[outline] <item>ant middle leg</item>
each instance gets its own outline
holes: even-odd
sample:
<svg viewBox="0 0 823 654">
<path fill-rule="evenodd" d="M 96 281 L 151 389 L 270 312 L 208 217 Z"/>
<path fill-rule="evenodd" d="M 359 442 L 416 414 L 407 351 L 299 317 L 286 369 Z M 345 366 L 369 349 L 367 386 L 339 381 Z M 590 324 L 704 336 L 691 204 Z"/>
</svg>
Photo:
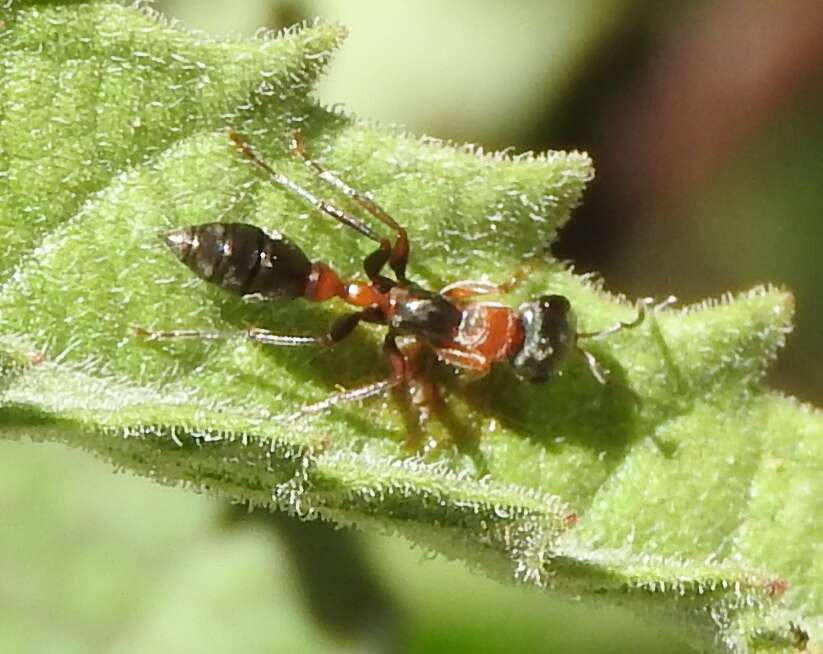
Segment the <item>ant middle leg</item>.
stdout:
<svg viewBox="0 0 823 654">
<path fill-rule="evenodd" d="M 373 253 L 373 267 L 381 260 L 380 268 L 387 262 L 395 274 L 398 281 L 405 281 L 405 271 L 409 256 L 409 243 L 407 231 L 389 214 L 368 196 L 352 187 L 335 174 L 310 157 L 305 148 L 302 132 L 295 130 L 289 133 L 289 149 L 321 179 L 345 195 L 395 232 L 396 238 L 394 244 L 389 246 L 389 252 L 384 252 L 386 246 L 381 243 L 381 249 Z"/>
<path fill-rule="evenodd" d="M 405 447 L 412 452 L 426 444 L 427 426 L 433 414 L 450 432 L 454 430 L 455 422 L 441 394 L 434 376 L 436 357 L 432 349 L 424 343 L 419 341 L 403 349 L 407 368 L 406 383 L 396 389 L 399 400 L 404 408 L 403 415 L 406 431 Z"/>
<path fill-rule="evenodd" d="M 390 331 L 384 339 L 383 352 L 389 365 L 390 371 L 389 376 L 382 380 L 354 387 L 328 396 L 322 400 L 305 406 L 285 418 L 288 423 L 306 416 L 324 412 L 342 403 L 361 400 L 384 394 L 394 388 L 408 382 L 410 370 L 406 357 L 397 345 L 395 335 Z"/>
</svg>

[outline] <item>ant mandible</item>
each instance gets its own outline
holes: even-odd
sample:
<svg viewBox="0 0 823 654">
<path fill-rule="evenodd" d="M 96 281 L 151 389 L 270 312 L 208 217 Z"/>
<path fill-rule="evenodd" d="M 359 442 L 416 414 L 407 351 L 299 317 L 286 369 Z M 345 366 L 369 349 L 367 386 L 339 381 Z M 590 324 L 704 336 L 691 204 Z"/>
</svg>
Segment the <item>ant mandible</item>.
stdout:
<svg viewBox="0 0 823 654">
<path fill-rule="evenodd" d="M 641 325 L 644 320 L 646 301 L 639 303 L 637 319 L 597 332 L 577 332 L 576 317 L 568 299 L 561 295 L 545 295 L 520 305 L 517 310 L 495 303 L 470 301 L 474 297 L 508 292 L 526 275 L 524 271 L 503 285 L 480 281 L 457 281 L 433 293 L 405 277 L 410 250 L 407 231 L 369 197 L 357 191 L 306 153 L 300 131 L 289 134 L 289 150 L 321 179 L 354 202 L 394 232 L 394 242 L 378 234 L 367 223 L 321 199 L 269 166 L 235 130 L 228 130 L 228 136 L 238 151 L 277 185 L 289 191 L 319 211 L 377 243 L 377 248 L 362 261 L 367 281 L 345 280 L 324 263 L 310 260 L 299 247 L 278 231 L 266 232 L 251 224 L 215 222 L 174 229 L 162 235 L 166 244 L 184 264 L 203 279 L 239 296 L 256 296 L 277 302 L 301 298 L 317 303 L 337 298 L 359 310 L 337 318 L 323 336 L 281 335 L 257 327 L 238 333 L 191 330 L 151 331 L 137 328 L 136 332 L 149 340 L 180 338 L 217 339 L 241 336 L 261 344 L 279 346 L 331 346 L 343 340 L 362 322 L 381 324 L 389 327 L 382 346 L 390 371 L 387 379 L 342 391 L 301 409 L 291 417 L 320 412 L 340 403 L 376 396 L 398 386 L 422 382 L 428 396 L 437 391 L 425 377 L 424 354 L 433 352 L 439 360 L 482 376 L 497 362 L 508 362 L 517 376 L 530 383 L 544 383 L 557 373 L 574 350 L 583 356 L 593 376 L 604 385 L 607 379 L 593 355 L 579 345 L 581 340 L 592 339 Z M 409 337 L 413 343 L 399 347 L 397 337 Z M 382 274 L 386 264 L 394 274 L 394 280 Z"/>
</svg>

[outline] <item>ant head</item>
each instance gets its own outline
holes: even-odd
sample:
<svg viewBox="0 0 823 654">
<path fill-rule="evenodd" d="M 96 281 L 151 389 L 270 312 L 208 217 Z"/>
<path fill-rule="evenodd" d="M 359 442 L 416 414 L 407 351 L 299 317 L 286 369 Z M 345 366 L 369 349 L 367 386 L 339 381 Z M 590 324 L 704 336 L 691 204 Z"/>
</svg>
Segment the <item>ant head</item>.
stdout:
<svg viewBox="0 0 823 654">
<path fill-rule="evenodd" d="M 524 339 L 521 349 L 510 359 L 514 372 L 522 379 L 536 383 L 546 382 L 563 365 L 569 353 L 576 346 L 577 332 L 577 320 L 568 298 L 560 295 L 545 295 L 534 301 L 524 303 L 518 309 L 518 316 L 524 329 Z"/>
</svg>

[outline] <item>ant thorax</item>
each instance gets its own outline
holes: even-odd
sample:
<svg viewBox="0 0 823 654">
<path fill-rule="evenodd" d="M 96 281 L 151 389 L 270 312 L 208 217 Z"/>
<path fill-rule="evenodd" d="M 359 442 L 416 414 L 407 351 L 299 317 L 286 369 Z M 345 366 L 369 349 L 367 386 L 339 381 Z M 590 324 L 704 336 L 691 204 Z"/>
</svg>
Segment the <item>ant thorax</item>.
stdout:
<svg viewBox="0 0 823 654">
<path fill-rule="evenodd" d="M 402 334 L 412 334 L 434 347 L 442 347 L 452 343 L 463 318 L 463 312 L 442 295 L 428 291 L 414 285 L 404 288 L 396 287 L 391 291 L 393 308 L 388 325 Z"/>
<path fill-rule="evenodd" d="M 454 340 L 455 344 L 468 351 L 478 353 L 489 363 L 504 361 L 520 349 L 523 338 L 523 332 L 520 320 L 509 307 L 496 303 L 472 303 L 463 307 L 461 323 Z"/>
</svg>

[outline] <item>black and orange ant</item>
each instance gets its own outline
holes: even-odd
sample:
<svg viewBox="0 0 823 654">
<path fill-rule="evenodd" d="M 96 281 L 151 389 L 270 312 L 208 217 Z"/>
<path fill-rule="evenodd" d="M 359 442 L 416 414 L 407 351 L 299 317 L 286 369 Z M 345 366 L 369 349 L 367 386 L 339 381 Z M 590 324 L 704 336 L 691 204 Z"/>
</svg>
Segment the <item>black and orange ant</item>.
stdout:
<svg viewBox="0 0 823 654">
<path fill-rule="evenodd" d="M 545 295 L 520 305 L 516 310 L 497 303 L 471 301 L 473 297 L 508 292 L 528 273 L 524 271 L 503 285 L 480 281 L 457 281 L 436 292 L 422 288 L 405 277 L 410 250 L 407 231 L 369 197 L 354 189 L 307 154 L 299 131 L 289 135 L 289 149 L 324 182 L 335 188 L 394 232 L 393 242 L 377 233 L 361 219 L 326 202 L 269 166 L 236 131 L 227 132 L 237 150 L 277 185 L 298 196 L 309 205 L 378 244 L 377 248 L 362 261 L 367 281 L 344 280 L 325 263 L 310 260 L 299 247 L 278 231 L 267 232 L 247 223 L 214 222 L 175 229 L 163 235 L 166 244 L 182 262 L 203 279 L 239 296 L 257 296 L 270 301 L 288 301 L 299 297 L 315 303 L 337 298 L 358 309 L 336 319 L 323 336 L 281 335 L 255 327 L 239 333 L 192 330 L 152 331 L 140 329 L 136 332 L 150 340 L 178 338 L 217 339 L 240 336 L 262 344 L 278 346 L 331 346 L 345 339 L 362 321 L 389 327 L 382 346 L 390 370 L 386 379 L 336 393 L 317 403 L 303 407 L 293 417 L 320 412 L 340 403 L 372 397 L 404 384 L 422 384 L 429 397 L 437 391 L 426 378 L 422 355 L 433 353 L 441 361 L 480 376 L 488 372 L 494 363 L 507 362 L 519 378 L 532 383 L 544 383 L 559 371 L 573 351 L 582 354 L 593 376 L 602 384 L 607 380 L 594 356 L 580 346 L 580 342 L 638 326 L 644 321 L 646 302 L 639 303 L 637 318 L 598 332 L 577 332 L 576 317 L 568 299 L 561 295 Z M 395 279 L 382 274 L 387 264 Z M 408 342 L 398 346 L 398 337 L 407 337 Z"/>
</svg>

